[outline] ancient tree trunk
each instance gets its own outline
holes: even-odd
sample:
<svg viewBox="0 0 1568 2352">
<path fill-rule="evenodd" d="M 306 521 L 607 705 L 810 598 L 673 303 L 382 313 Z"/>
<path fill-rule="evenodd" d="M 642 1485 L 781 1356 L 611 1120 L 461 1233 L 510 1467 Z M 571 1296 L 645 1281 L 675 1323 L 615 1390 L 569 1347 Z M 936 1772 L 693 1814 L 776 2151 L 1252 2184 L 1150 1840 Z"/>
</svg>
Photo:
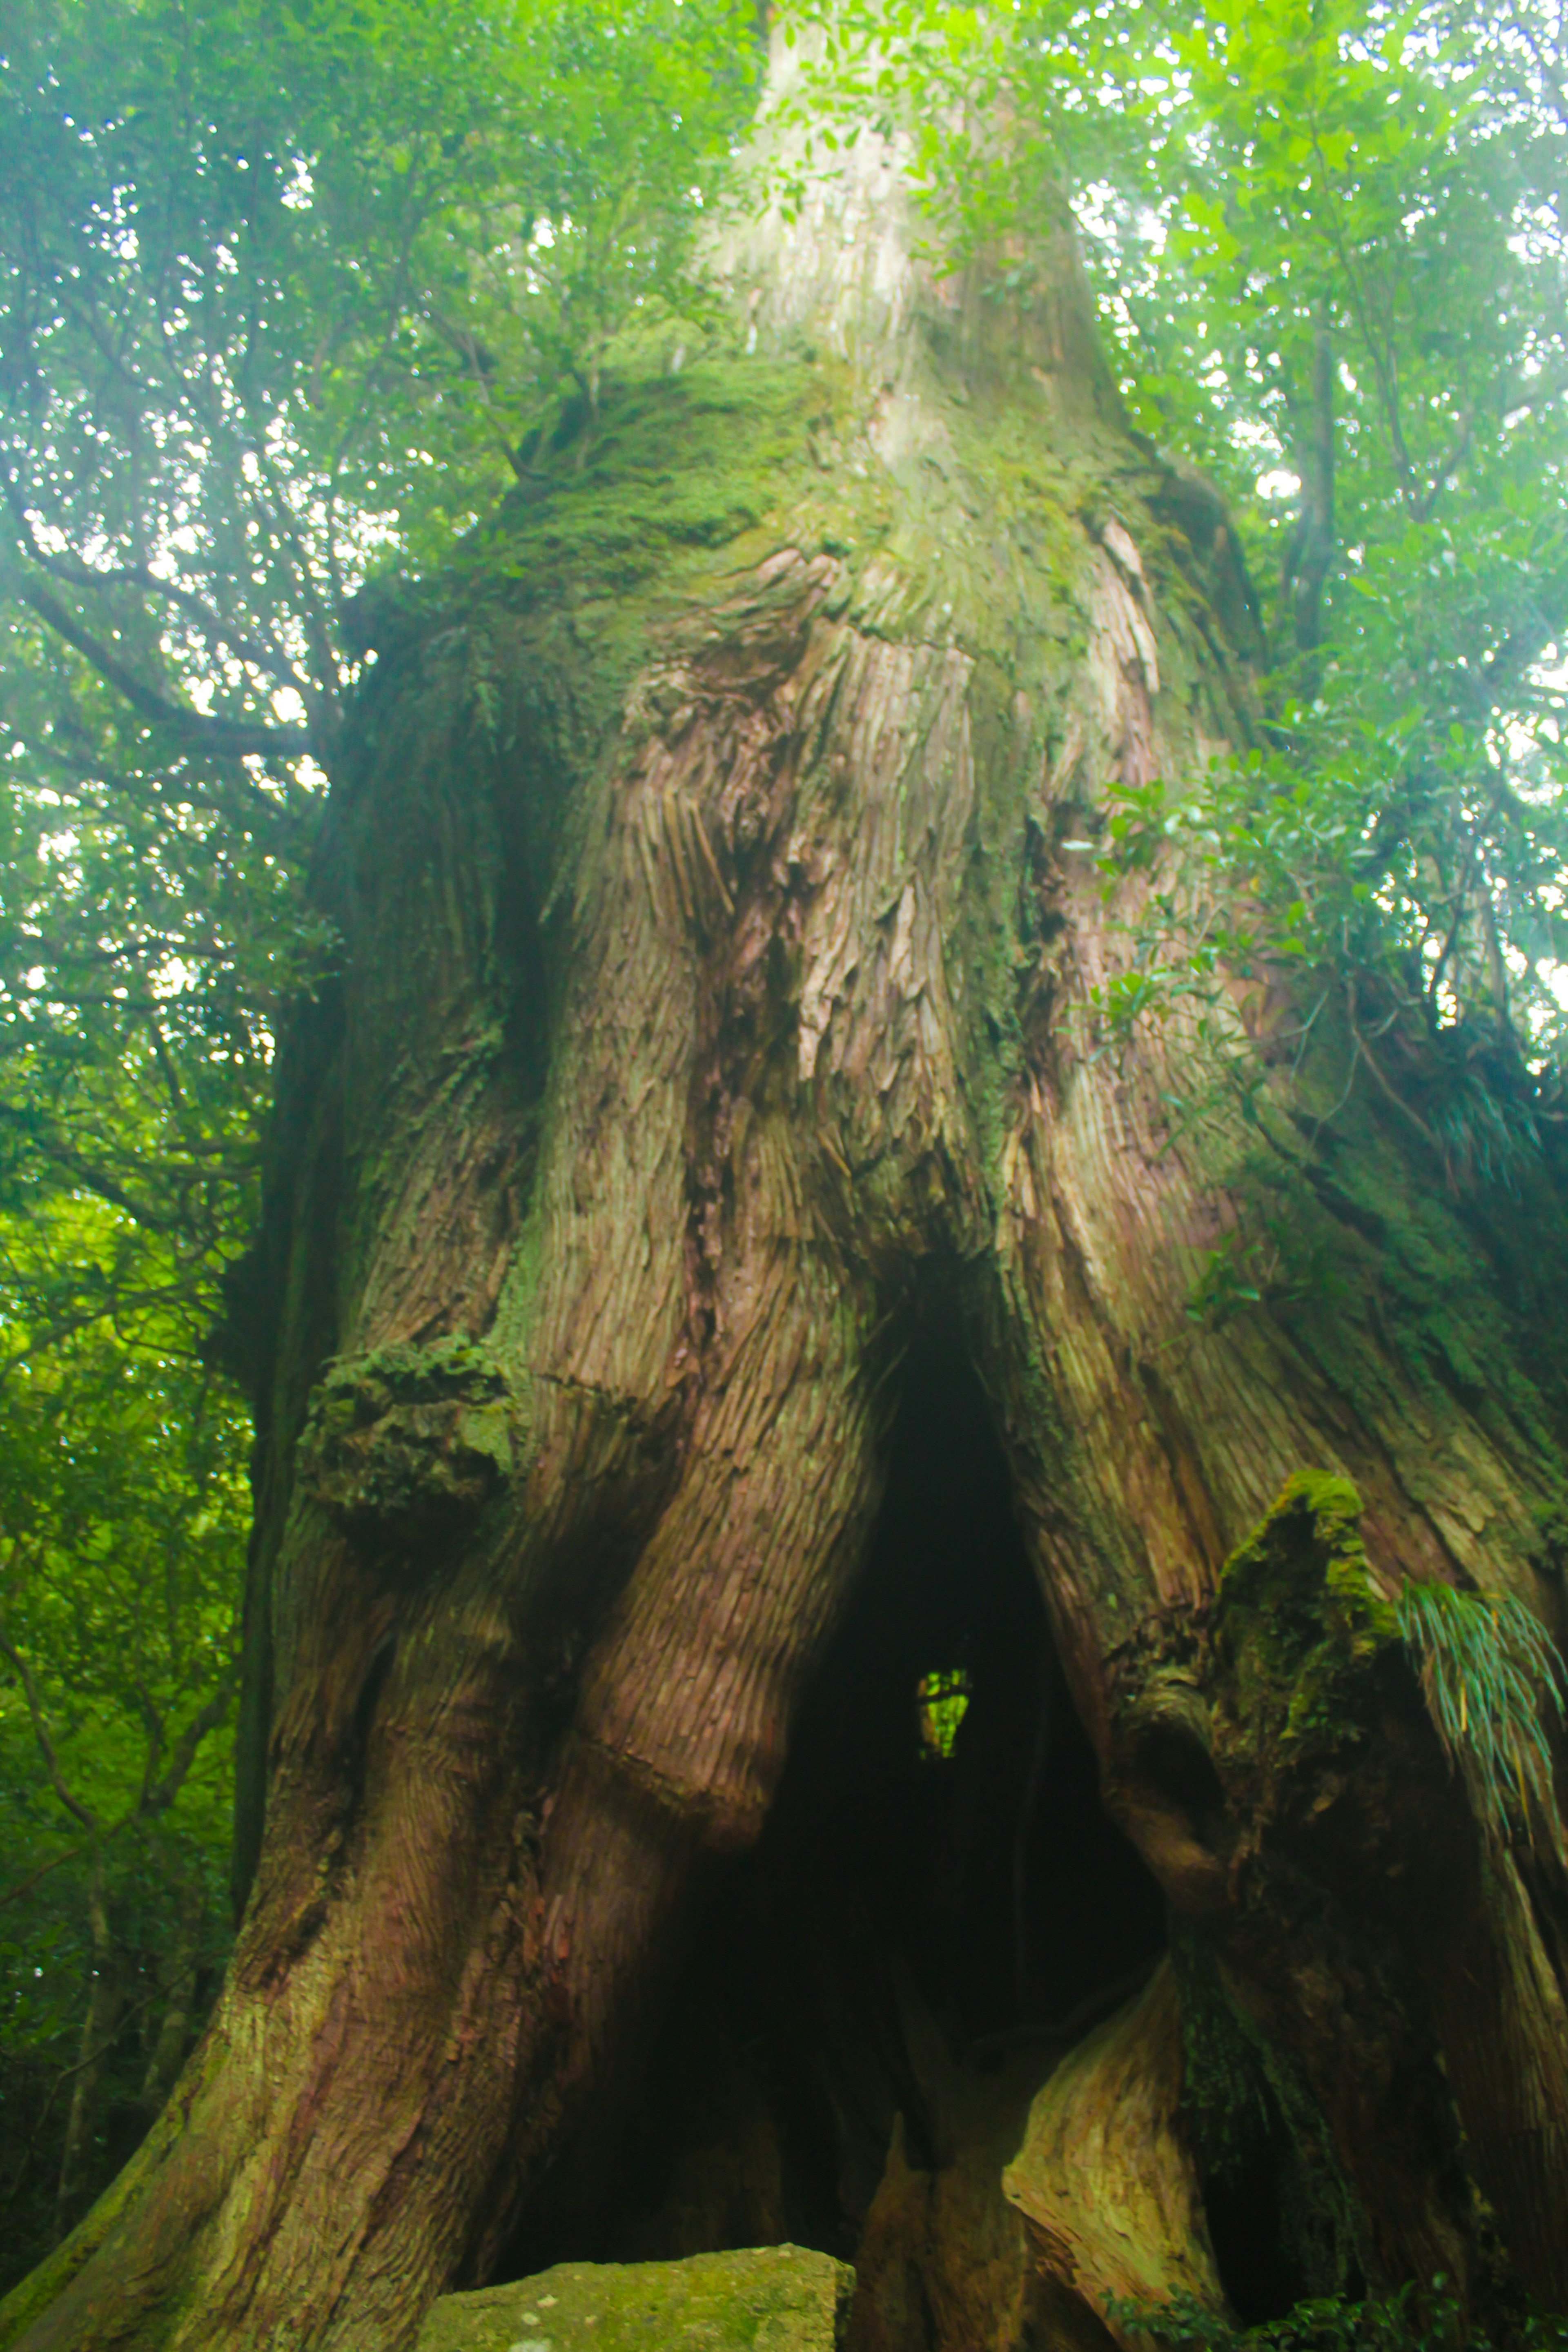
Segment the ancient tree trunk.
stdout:
<svg viewBox="0 0 1568 2352">
<path fill-rule="evenodd" d="M 1189 1038 L 1097 1036 L 1092 995 L 1122 968 L 1141 882 L 1107 899 L 1088 858 L 1110 782 L 1174 778 L 1248 733 L 1249 606 L 1217 501 L 1124 428 L 1064 233 L 942 278 L 914 258 L 896 155 L 864 139 L 833 184 L 719 255 L 735 332 L 626 354 L 585 441 L 563 444 L 451 577 L 374 600 L 364 621 L 380 651 L 330 806 L 318 887 L 344 937 L 342 977 L 298 1019 L 284 1064 L 267 1228 L 233 1313 L 261 1413 L 245 1805 L 255 1876 L 229 1979 L 201 2048 L 127 2175 L 6 2312 L 5 2341 L 44 2347 L 407 2345 L 432 2294 L 489 2275 L 563 2155 L 590 2173 L 610 2093 L 631 2080 L 706 1892 L 759 1837 L 807 1693 L 868 1553 L 906 1349 L 933 1291 L 984 1384 L 1061 1666 L 1112 1805 L 1169 1901 L 1173 1951 L 1157 1983 L 1046 2085 L 1007 2179 L 1072 2340 L 1104 2343 L 1119 2292 L 1224 2294 L 1227 2132 L 1273 2169 L 1306 2284 L 1477 2276 L 1482 2195 L 1518 2275 L 1547 2300 L 1568 2294 L 1563 1879 L 1548 1839 L 1516 1852 L 1481 1822 L 1431 1732 L 1387 1604 L 1406 1578 L 1513 1592 L 1556 1622 L 1538 1517 L 1558 1494 L 1564 1399 L 1541 1343 L 1562 1223 L 1543 1176 L 1494 1230 L 1382 1101 L 1343 1092 L 1333 1045 L 1271 1081 L 1305 1255 L 1332 1272 L 1211 1325 L 1187 1313 L 1196 1267 L 1249 1207 L 1251 1131 L 1173 1137 L 1165 1103 Z M 1106 2255 L 1089 2140 L 1122 2180 L 1135 2248 Z M 1265 1031 L 1279 1009 L 1253 988 L 1236 1016 Z"/>
</svg>

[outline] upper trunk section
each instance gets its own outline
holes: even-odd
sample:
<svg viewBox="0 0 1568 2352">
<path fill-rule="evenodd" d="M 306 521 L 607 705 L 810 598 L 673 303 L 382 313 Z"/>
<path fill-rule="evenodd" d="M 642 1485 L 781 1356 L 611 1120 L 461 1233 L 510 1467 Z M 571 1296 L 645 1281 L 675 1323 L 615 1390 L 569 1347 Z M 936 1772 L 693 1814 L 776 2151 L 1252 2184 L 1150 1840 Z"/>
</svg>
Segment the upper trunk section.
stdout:
<svg viewBox="0 0 1568 2352">
<path fill-rule="evenodd" d="M 943 403 L 1000 402 L 1079 427 L 1098 418 L 1124 432 L 1113 383 L 1102 353 L 1065 194 L 1034 165 L 1037 201 L 1005 237 L 977 238 L 934 220 L 914 173 L 914 143 L 907 128 L 874 128 L 851 113 L 828 148 L 812 107 L 832 94 L 820 30 L 790 46 L 775 28 L 757 129 L 743 164 L 743 183 L 773 195 L 761 215 L 734 223 L 716 240 L 713 270 L 748 331 L 748 347 L 797 352 L 813 344 L 847 365 L 874 401 L 873 442 L 939 435 Z M 992 119 L 950 125 L 971 139 L 994 171 L 1015 143 L 1005 107 L 994 101 Z M 858 79 L 868 85 L 881 60 L 863 59 Z"/>
</svg>

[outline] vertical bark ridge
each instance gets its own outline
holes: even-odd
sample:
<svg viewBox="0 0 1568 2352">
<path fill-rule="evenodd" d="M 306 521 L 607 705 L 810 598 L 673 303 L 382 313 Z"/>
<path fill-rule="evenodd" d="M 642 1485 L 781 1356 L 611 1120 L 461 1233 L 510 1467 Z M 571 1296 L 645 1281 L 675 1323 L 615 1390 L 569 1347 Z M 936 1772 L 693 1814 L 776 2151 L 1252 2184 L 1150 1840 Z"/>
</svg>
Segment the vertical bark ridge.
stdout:
<svg viewBox="0 0 1568 2352">
<path fill-rule="evenodd" d="M 1037 2236 L 1046 2273 L 1073 2291 L 1123 2340 L 1115 2302 L 1157 2306 L 1178 2293 L 1220 2315 L 1226 2306 L 1209 2238 L 1196 2172 L 1181 2131 L 1183 2065 L 1181 2002 L 1167 1961 L 1135 2002 L 1078 2047 L 1055 2071 L 1031 2108 L 1022 2145 L 1004 2175 L 1005 2193 L 1024 2213 Z"/>
</svg>

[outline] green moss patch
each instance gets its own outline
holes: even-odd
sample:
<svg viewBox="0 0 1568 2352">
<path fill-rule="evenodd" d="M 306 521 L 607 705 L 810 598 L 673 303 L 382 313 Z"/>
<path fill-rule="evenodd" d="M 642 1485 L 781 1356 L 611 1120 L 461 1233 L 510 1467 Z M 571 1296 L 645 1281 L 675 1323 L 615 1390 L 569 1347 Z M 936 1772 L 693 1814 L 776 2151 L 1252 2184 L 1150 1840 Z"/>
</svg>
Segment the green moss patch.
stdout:
<svg viewBox="0 0 1568 2352">
<path fill-rule="evenodd" d="M 1280 1761 L 1306 1747 L 1360 1738 L 1364 1727 L 1370 1670 L 1401 1645 L 1396 1614 L 1373 1584 L 1359 1530 L 1362 1499 L 1349 1480 L 1305 1470 L 1289 1480 L 1267 1517 L 1226 1563 L 1219 1584 L 1215 1639 L 1231 1675 L 1229 1710 L 1239 1726 L 1269 1725 Z"/>
<path fill-rule="evenodd" d="M 300 1447 L 301 1484 L 352 1538 L 370 1544 L 414 1543 L 442 1534 L 457 1536 L 510 1475 L 514 1466 L 513 1414 L 504 1378 L 485 1350 L 461 1338 L 426 1349 L 404 1345 L 331 1365 L 315 1399 Z"/>
<path fill-rule="evenodd" d="M 784 2245 L 635 2265 L 563 2264 L 522 2282 L 442 2298 L 432 2307 L 418 2339 L 417 2352 L 836 2352 L 845 2342 L 855 2274 L 850 2267 L 816 2252 Z"/>
</svg>

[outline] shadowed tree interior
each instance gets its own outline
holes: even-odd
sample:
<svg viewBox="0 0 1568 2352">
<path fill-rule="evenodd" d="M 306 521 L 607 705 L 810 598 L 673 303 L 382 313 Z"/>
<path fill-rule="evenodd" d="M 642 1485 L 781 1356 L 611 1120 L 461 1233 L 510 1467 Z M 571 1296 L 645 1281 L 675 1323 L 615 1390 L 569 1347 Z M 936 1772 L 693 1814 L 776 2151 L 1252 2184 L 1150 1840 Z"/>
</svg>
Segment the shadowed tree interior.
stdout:
<svg viewBox="0 0 1568 2352">
<path fill-rule="evenodd" d="M 954 1316 L 909 1311 L 884 1494 L 864 1568 L 803 1707 L 772 1815 L 755 1851 L 728 1868 L 693 1926 L 689 1948 L 613 2131 L 595 2116 L 592 2136 L 614 2154 L 589 2192 L 567 2164 L 501 2267 L 522 2273 L 558 2259 L 650 2259 L 787 2239 L 855 2260 L 896 2128 L 906 2158 L 931 2172 L 955 2162 L 955 2133 L 976 2128 L 953 2090 L 966 2077 L 977 2113 L 1016 2111 L 1051 2059 L 1146 1979 L 1164 1944 L 1164 1898 L 1100 1801 L 1098 1764 L 1068 1697 L 1012 1507 L 1006 1466 Z"/>
</svg>

